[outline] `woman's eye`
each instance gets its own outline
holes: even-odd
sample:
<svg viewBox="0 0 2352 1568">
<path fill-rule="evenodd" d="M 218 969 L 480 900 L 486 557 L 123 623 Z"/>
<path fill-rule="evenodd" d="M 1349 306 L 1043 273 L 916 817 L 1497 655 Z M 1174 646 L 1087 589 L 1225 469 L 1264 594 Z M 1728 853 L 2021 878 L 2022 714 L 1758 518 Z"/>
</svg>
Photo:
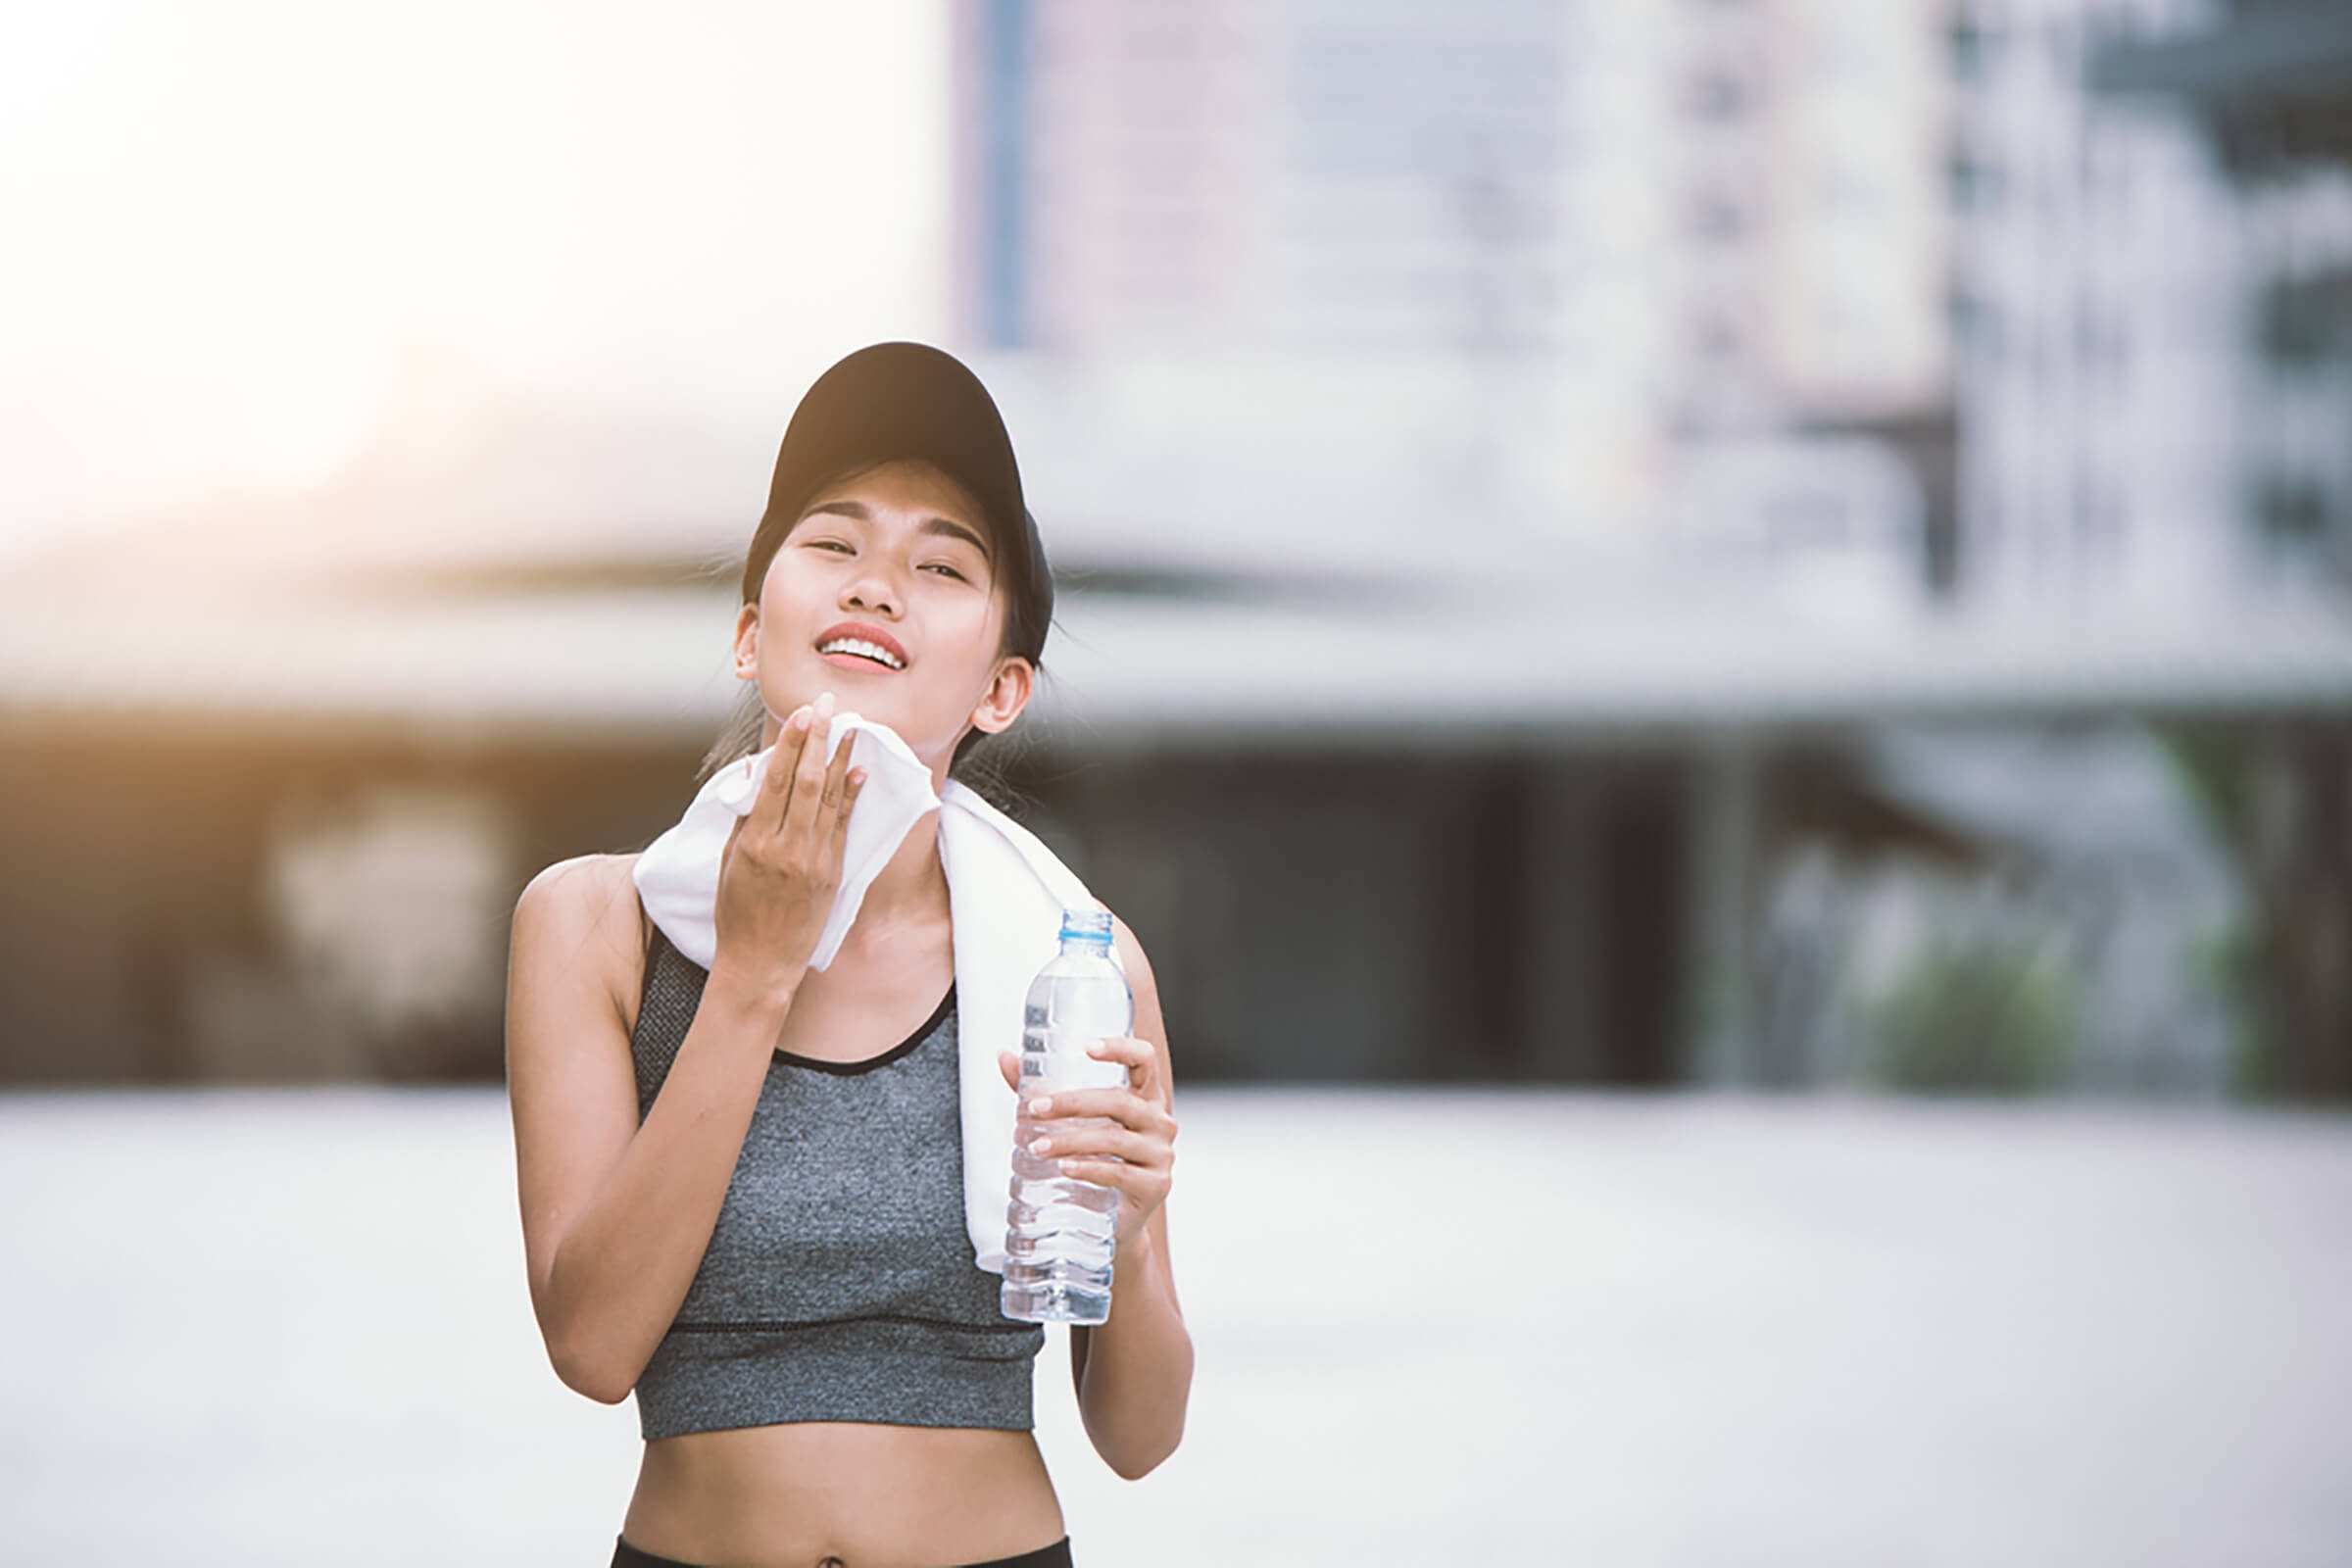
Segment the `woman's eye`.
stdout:
<svg viewBox="0 0 2352 1568">
<path fill-rule="evenodd" d="M 842 541 L 827 539 L 813 539 L 806 542 L 809 548 L 828 549 L 838 551 L 845 554 L 854 553 L 853 549 Z M 946 572 L 958 580 L 967 580 L 962 572 L 953 566 L 945 564 L 930 564 L 937 569 Z"/>
</svg>

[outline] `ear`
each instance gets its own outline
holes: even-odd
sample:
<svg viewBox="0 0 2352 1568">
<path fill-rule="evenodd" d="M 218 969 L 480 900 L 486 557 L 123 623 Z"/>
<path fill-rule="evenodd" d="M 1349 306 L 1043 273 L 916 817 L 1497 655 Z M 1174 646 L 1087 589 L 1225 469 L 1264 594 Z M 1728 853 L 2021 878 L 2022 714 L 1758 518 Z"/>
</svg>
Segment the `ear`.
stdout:
<svg viewBox="0 0 2352 1568">
<path fill-rule="evenodd" d="M 971 726 L 992 736 L 1011 728 L 1011 720 L 1020 718 L 1037 681 L 1037 670 L 1017 653 L 998 661 L 998 674 L 988 682 L 988 694 L 981 699 L 981 705 L 971 710 Z"/>
<path fill-rule="evenodd" d="M 985 733 L 997 734 L 1009 727 L 1026 706 L 1034 690 L 1035 671 L 1028 661 L 1017 656 L 1009 656 L 1002 661 L 987 692 L 971 713 L 971 725 Z"/>
<path fill-rule="evenodd" d="M 747 602 L 739 611 L 735 634 L 734 671 L 738 679 L 755 679 L 758 673 L 758 651 L 759 610 L 757 604 Z"/>
</svg>

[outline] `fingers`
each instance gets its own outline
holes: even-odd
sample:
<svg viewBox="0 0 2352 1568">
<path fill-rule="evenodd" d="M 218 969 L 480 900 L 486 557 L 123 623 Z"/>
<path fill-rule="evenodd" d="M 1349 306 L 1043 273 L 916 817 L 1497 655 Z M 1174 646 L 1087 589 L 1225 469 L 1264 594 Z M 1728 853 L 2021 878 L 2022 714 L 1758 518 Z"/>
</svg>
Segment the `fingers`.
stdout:
<svg viewBox="0 0 2352 1568">
<path fill-rule="evenodd" d="M 851 768 L 850 758 L 854 748 L 853 741 L 842 743 L 828 768 L 825 794 L 818 829 L 829 833 L 829 862 L 838 870 L 845 857 L 847 832 L 853 807 L 865 777 L 864 770 Z"/>
<path fill-rule="evenodd" d="M 791 755 L 792 783 L 780 829 L 787 844 L 803 843 L 820 814 L 825 791 L 828 756 L 826 750 L 834 708 L 832 694 L 826 691 L 802 717 L 806 724 Z"/>
<path fill-rule="evenodd" d="M 1044 1107 L 1039 1109 L 1037 1100 L 1030 1102 L 1029 1112 L 1033 1117 L 1107 1117 L 1137 1132 L 1173 1139 L 1177 1121 L 1167 1109 L 1131 1090 L 1107 1089 L 1067 1090 L 1043 1098 Z"/>
<path fill-rule="evenodd" d="M 1000 1067 L 1009 1087 L 1017 1092 L 1019 1085 L 1020 1057 L 1018 1053 L 1006 1051 L 999 1053 L 999 1061 Z"/>
<path fill-rule="evenodd" d="M 1177 1121 L 1169 1108 L 1134 1086 L 1156 1086 L 1156 1048 L 1149 1041 L 1130 1036 L 1106 1038 L 1089 1050 L 1099 1059 L 1117 1059 L 1127 1066 L 1132 1087 L 1066 1090 L 1030 1099 L 1025 1108 L 1038 1123 L 1028 1148 L 1035 1156 L 1053 1159 L 1058 1175 L 1115 1190 L 1134 1204 L 1137 1224 L 1165 1201 L 1171 1190 Z M 1003 1052 L 999 1062 L 1012 1081 L 1019 1057 Z"/>
<path fill-rule="evenodd" d="M 1101 1158 L 1066 1158 L 1056 1162 L 1059 1175 L 1113 1189 L 1135 1200 L 1143 1216 L 1163 1203 L 1172 1190 L 1172 1171 L 1166 1168 Z"/>
<path fill-rule="evenodd" d="M 805 705 L 786 717 L 768 759 L 760 790 L 753 808 L 763 829 L 771 835 L 781 832 L 793 790 L 797 759 L 808 727 L 808 706 Z"/>
<path fill-rule="evenodd" d="M 1107 1037 L 1089 1049 L 1089 1054 L 1099 1059 L 1115 1060 L 1127 1065 L 1129 1089 L 1149 1100 L 1163 1101 L 1167 1098 L 1160 1091 L 1157 1053 L 1152 1042 L 1138 1037 Z"/>
<path fill-rule="evenodd" d="M 1167 1150 L 1167 1138 L 1151 1136 L 1114 1124 L 1094 1123 L 1085 1125 L 1056 1126 L 1032 1138 L 1028 1152 L 1041 1156 L 1115 1156 L 1123 1162 L 1150 1166 L 1163 1163 L 1162 1151 Z"/>
</svg>

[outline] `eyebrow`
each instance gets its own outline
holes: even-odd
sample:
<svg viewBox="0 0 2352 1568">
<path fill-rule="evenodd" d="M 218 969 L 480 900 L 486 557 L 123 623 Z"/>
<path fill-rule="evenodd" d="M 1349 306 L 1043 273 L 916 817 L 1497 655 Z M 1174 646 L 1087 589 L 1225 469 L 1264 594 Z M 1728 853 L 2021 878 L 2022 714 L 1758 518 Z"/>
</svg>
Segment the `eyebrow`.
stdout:
<svg viewBox="0 0 2352 1568">
<path fill-rule="evenodd" d="M 984 538 L 966 525 L 950 518 L 936 514 L 924 517 L 917 525 L 919 533 L 962 539 L 968 542 L 993 565 L 993 557 Z M 822 514 L 835 514 L 867 522 L 874 520 L 872 511 L 862 503 L 852 499 L 823 502 L 809 509 L 802 520 Z"/>
</svg>

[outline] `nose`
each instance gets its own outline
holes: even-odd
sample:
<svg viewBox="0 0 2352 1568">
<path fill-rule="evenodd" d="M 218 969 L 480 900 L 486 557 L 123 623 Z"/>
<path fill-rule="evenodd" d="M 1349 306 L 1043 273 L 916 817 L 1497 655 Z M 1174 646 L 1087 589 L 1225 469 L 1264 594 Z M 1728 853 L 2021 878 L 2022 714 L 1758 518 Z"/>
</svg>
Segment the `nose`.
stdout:
<svg viewBox="0 0 2352 1568">
<path fill-rule="evenodd" d="M 870 570 L 852 581 L 846 588 L 843 597 L 844 607 L 896 616 L 900 597 L 886 575 L 876 570 Z"/>
</svg>

